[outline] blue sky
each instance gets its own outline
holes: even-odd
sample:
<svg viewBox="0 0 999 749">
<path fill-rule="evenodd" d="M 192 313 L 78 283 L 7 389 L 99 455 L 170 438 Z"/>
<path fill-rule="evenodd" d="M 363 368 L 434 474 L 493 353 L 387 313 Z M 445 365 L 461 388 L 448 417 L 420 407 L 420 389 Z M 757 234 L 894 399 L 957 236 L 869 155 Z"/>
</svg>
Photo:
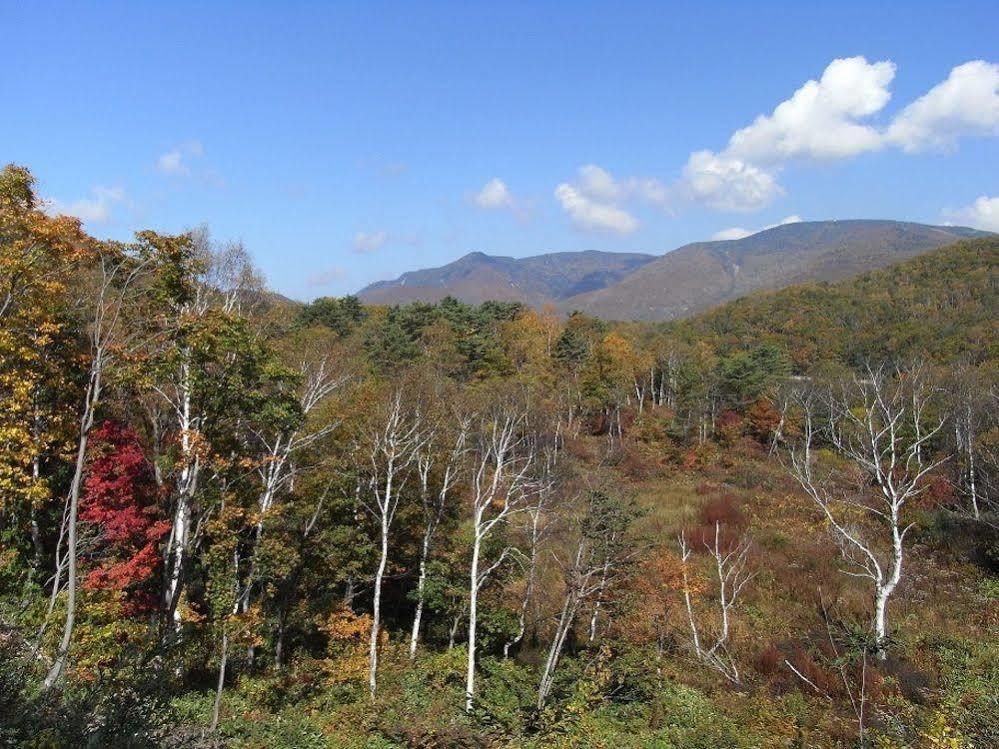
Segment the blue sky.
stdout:
<svg viewBox="0 0 999 749">
<path fill-rule="evenodd" d="M 999 230 L 999 14 L 994 3 L 827 3 L 527 3 L 226 3 L 0 2 L 5 64 L 0 77 L 0 159 L 30 166 L 53 209 L 81 216 L 93 234 L 124 239 L 140 227 L 175 232 L 207 222 L 217 239 L 242 239 L 274 288 L 296 298 L 343 294 L 410 269 L 442 264 L 473 250 L 513 256 L 582 249 L 662 253 L 690 240 L 734 236 L 788 219 L 881 218 L 972 224 Z"/>
</svg>

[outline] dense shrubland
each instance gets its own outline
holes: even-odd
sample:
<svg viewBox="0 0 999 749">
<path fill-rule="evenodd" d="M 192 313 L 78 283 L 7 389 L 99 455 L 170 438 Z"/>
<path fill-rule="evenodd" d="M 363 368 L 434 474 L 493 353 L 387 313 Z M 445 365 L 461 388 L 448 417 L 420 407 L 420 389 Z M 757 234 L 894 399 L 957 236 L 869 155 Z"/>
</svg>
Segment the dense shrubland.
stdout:
<svg viewBox="0 0 999 749">
<path fill-rule="evenodd" d="M 94 240 L 70 219 L 48 217 L 37 204 L 29 172 L 8 166 L 0 186 L 0 746 L 487 747 L 491 746 L 780 747 L 983 747 L 997 745 L 999 534 L 997 527 L 996 239 L 972 240 L 855 280 L 749 297 L 692 320 L 669 325 L 610 324 L 578 314 L 565 319 L 506 303 L 364 307 L 350 297 L 294 306 L 268 294 L 240 247 L 216 243 L 203 231 L 172 237 L 144 231 L 128 244 Z"/>
</svg>

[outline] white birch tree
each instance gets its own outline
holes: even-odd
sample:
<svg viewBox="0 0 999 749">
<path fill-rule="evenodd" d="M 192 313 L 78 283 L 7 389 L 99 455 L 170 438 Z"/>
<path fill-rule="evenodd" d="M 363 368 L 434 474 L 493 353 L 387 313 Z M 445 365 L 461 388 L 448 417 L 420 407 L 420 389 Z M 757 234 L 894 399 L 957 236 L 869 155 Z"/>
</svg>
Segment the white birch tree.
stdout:
<svg viewBox="0 0 999 749">
<path fill-rule="evenodd" d="M 369 695 L 374 699 L 377 688 L 378 648 L 381 625 L 381 601 L 382 587 L 389 556 L 390 535 L 405 483 L 407 470 L 416 459 L 426 437 L 418 414 L 408 414 L 404 406 L 401 391 L 396 391 L 391 397 L 385 414 L 369 436 L 367 448 L 368 460 L 367 491 L 359 492 L 361 503 L 378 526 L 378 560 L 373 582 L 372 621 L 369 644 Z"/>
<path fill-rule="evenodd" d="M 706 642 L 703 623 L 699 625 L 692 599 L 692 587 L 688 572 L 692 551 L 687 542 L 685 534 L 681 532 L 678 541 L 682 566 L 682 590 L 690 631 L 690 645 L 696 657 L 734 684 L 740 684 L 740 676 L 737 662 L 728 649 L 730 638 L 732 613 L 741 592 L 752 576 L 747 569 L 747 561 L 750 545 L 747 540 L 740 541 L 729 548 L 725 547 L 722 539 L 721 524 L 716 522 L 712 544 L 704 543 L 711 560 L 717 582 L 717 595 L 718 623 L 709 639 L 711 643 Z"/>
<path fill-rule="evenodd" d="M 525 436 L 526 415 L 516 407 L 508 405 L 500 408 L 494 416 L 481 419 L 478 426 L 472 461 L 472 474 L 470 484 L 472 543 L 469 577 L 469 597 L 465 709 L 469 712 L 473 707 L 475 692 L 477 634 L 479 594 L 490 575 L 512 555 L 519 552 L 509 545 L 491 561 L 484 556 L 486 542 L 509 520 L 511 515 L 524 507 L 534 487 L 531 474 L 536 458 L 534 443 Z"/>
<path fill-rule="evenodd" d="M 926 489 L 925 477 L 949 457 L 945 454 L 930 459 L 930 448 L 945 424 L 943 417 L 930 417 L 934 388 L 919 366 L 892 369 L 868 365 L 864 375 L 822 395 L 812 389 L 799 389 L 791 396 L 802 418 L 801 437 L 788 443 L 789 471 L 821 511 L 836 535 L 848 567 L 846 574 L 869 582 L 873 601 L 872 632 L 879 659 L 886 658 L 889 632 L 887 621 L 888 606 L 903 576 L 907 536 L 914 524 L 905 519 L 905 508 Z M 854 482 L 831 469 L 821 472 L 816 449 L 820 438 L 855 470 Z M 824 406 L 826 424 L 820 423 Z"/>
</svg>

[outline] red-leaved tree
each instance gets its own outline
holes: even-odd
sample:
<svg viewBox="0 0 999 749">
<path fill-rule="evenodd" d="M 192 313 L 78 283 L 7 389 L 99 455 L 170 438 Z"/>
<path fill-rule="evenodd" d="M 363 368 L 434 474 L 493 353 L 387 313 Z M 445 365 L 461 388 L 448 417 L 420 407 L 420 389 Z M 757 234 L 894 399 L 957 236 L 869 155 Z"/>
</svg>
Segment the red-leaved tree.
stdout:
<svg viewBox="0 0 999 749">
<path fill-rule="evenodd" d="M 170 528 L 170 522 L 164 518 L 157 501 L 157 490 L 152 466 L 144 453 L 137 434 L 132 427 L 112 421 L 105 421 L 93 431 L 79 519 L 97 529 L 96 545 L 91 558 L 95 565 L 86 577 L 85 586 L 90 589 L 116 590 L 125 593 L 131 614 L 155 607 L 156 596 L 151 588 L 159 573 L 162 560 L 159 548 L 160 542 Z"/>
</svg>

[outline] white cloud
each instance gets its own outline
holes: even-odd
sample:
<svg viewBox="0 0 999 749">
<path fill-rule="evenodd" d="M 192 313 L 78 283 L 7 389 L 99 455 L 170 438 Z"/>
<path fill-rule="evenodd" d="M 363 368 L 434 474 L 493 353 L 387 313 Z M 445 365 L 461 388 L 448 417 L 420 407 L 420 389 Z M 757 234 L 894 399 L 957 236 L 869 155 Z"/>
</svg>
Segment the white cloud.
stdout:
<svg viewBox="0 0 999 749">
<path fill-rule="evenodd" d="M 106 223 L 111 220 L 114 205 L 122 203 L 125 199 L 125 190 L 120 187 L 110 187 L 96 186 L 90 190 L 90 196 L 67 203 L 54 199 L 48 201 L 48 212 L 57 215 L 67 215 L 76 217 L 87 223 Z"/>
<path fill-rule="evenodd" d="M 633 177 L 626 182 L 629 195 L 633 195 L 647 202 L 668 210 L 671 203 L 671 192 L 669 188 L 657 179 L 644 177 Z"/>
<path fill-rule="evenodd" d="M 704 150 L 691 153 L 679 184 L 681 191 L 688 199 L 719 211 L 746 212 L 759 210 L 783 193 L 776 176 L 786 162 L 795 159 L 825 160 L 852 156 L 880 148 L 883 138 L 875 128 L 859 121 L 880 111 L 891 97 L 887 87 L 894 77 L 895 65 L 887 61 L 869 63 L 862 57 L 835 59 L 827 66 L 819 80 L 809 80 L 769 114 L 758 116 L 752 124 L 734 132 L 722 153 Z"/>
<path fill-rule="evenodd" d="M 711 239 L 717 241 L 736 240 L 779 226 L 801 222 L 803 219 L 797 215 L 791 215 L 774 224 L 768 225 L 760 229 L 752 230 L 748 230 L 741 227 L 733 227 L 719 231 L 712 235 Z"/>
<path fill-rule="evenodd" d="M 669 201 L 669 189 L 657 179 L 645 177 L 631 177 L 620 180 L 616 179 L 610 172 L 595 164 L 588 164 L 578 168 L 577 179 L 573 186 L 587 197 L 597 202 L 615 204 L 634 198 L 640 199 L 653 204 L 664 205 Z"/>
<path fill-rule="evenodd" d="M 953 147 L 958 137 L 965 135 L 999 135 L 999 65 L 977 60 L 953 68 L 947 79 L 907 106 L 895 119 L 887 131 L 887 139 L 907 152 L 914 152 L 927 149 L 944 149 Z"/>
<path fill-rule="evenodd" d="M 946 215 L 955 220 L 979 229 L 995 232 L 999 232 L 999 196 L 994 197 L 982 195 L 970 205 L 956 211 L 946 212 Z"/>
<path fill-rule="evenodd" d="M 488 209 L 512 208 L 514 204 L 513 196 L 505 183 L 500 178 L 493 178 L 484 185 L 472 198 L 473 202 L 482 209 Z"/>
<path fill-rule="evenodd" d="M 770 115 L 761 115 L 750 125 L 737 131 L 731 136 L 725 155 L 760 165 L 780 164 L 795 158 L 830 159 L 846 158 L 863 152 L 879 149 L 883 139 L 876 128 L 858 121 L 880 111 L 892 97 L 888 87 L 895 75 L 895 65 L 889 61 L 870 63 L 863 57 L 835 59 L 827 66 L 819 80 L 809 80 L 788 99 L 779 104 Z"/>
<path fill-rule="evenodd" d="M 869 62 L 863 57 L 833 59 L 818 80 L 809 80 L 767 115 L 759 115 L 750 125 L 734 132 L 722 152 L 703 150 L 692 153 L 679 183 L 680 192 L 690 200 L 720 211 L 756 211 L 783 193 L 777 179 L 782 168 L 792 160 L 841 160 L 894 145 L 909 153 L 930 148 L 949 148 L 963 135 L 999 135 L 999 65 L 978 60 L 955 67 L 946 80 L 906 107 L 886 128 L 868 121 L 885 108 L 892 95 L 889 89 L 897 67 L 890 61 Z"/>
<path fill-rule="evenodd" d="M 732 227 L 718 231 L 711 236 L 711 240 L 716 241 L 726 241 L 742 239 L 755 233 L 751 230 L 748 230 L 741 227 Z"/>
<path fill-rule="evenodd" d="M 632 232 L 638 228 L 640 222 L 622 206 L 628 201 L 639 200 L 656 205 L 665 209 L 669 207 L 670 189 L 655 178 L 641 177 L 615 178 L 610 172 L 595 164 L 586 164 L 578 169 L 576 181 L 559 184 L 555 191 L 555 196 L 565 212 L 569 214 L 576 226 L 585 230 L 608 231 L 624 234 Z"/>
<path fill-rule="evenodd" d="M 371 232 L 359 232 L 355 235 L 354 242 L 354 248 L 357 252 L 364 253 L 370 253 L 375 252 L 380 249 L 387 243 L 389 236 L 387 232 L 382 230 Z"/>
<path fill-rule="evenodd" d="M 628 201 L 638 198 L 668 211 L 685 201 L 723 212 L 755 212 L 785 193 L 777 178 L 789 162 L 842 160 L 889 147 L 898 147 L 908 152 L 953 146 L 959 137 L 967 135 L 999 135 L 999 65 L 979 60 L 954 67 L 947 79 L 904 108 L 890 124 L 879 124 L 875 118 L 891 100 L 890 86 L 897 70 L 892 60 L 870 62 L 859 56 L 832 60 L 817 79 L 808 80 L 769 113 L 759 115 L 750 124 L 734 132 L 723 149 L 692 151 L 678 181 L 668 186 L 653 178 L 634 177 L 618 179 L 594 163 L 580 168 L 576 182 L 560 184 L 555 195 L 579 225 L 631 232 L 638 224 L 624 209 Z M 732 227 L 725 236 L 735 236 L 741 227 Z"/>
<path fill-rule="evenodd" d="M 594 164 L 588 164 L 579 168 L 576 187 L 583 195 L 596 201 L 607 203 L 620 200 L 623 196 L 624 189 L 609 172 Z"/>
<path fill-rule="evenodd" d="M 626 211 L 616 205 L 600 202 L 588 196 L 579 187 L 564 182 L 555 188 L 555 197 L 577 227 L 589 231 L 605 231 L 623 234 L 631 233 L 638 228 L 638 221 Z"/>
<path fill-rule="evenodd" d="M 187 161 L 204 153 L 201 143 L 195 139 L 183 143 L 163 154 L 158 158 L 156 166 L 157 170 L 164 174 L 171 176 L 187 176 L 191 175 L 191 169 Z"/>
<path fill-rule="evenodd" d="M 563 183 L 556 186 L 555 195 L 562 208 L 569 216 L 578 228 L 589 231 L 605 231 L 623 234 L 631 233 L 637 229 L 638 221 L 618 204 L 631 192 L 627 186 L 619 182 L 606 170 L 594 164 L 587 164 L 577 169 L 577 180 L 573 183 Z"/>
<path fill-rule="evenodd" d="M 688 198 L 714 209 L 724 211 L 746 212 L 758 210 L 783 192 L 772 173 L 742 160 L 721 155 L 708 151 L 698 151 L 691 155 L 684 169 L 681 185 Z"/>
</svg>

